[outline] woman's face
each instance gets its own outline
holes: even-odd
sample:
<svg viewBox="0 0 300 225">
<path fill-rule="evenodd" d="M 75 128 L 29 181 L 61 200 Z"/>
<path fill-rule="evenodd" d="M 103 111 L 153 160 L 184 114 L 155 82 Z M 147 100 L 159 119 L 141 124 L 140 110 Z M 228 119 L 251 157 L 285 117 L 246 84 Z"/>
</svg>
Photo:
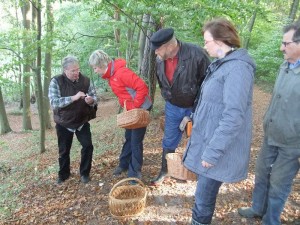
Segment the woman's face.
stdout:
<svg viewBox="0 0 300 225">
<path fill-rule="evenodd" d="M 93 69 L 95 73 L 100 75 L 101 76 L 105 74 L 107 69 L 108 68 L 105 68 L 97 66 L 93 66 Z"/>
<path fill-rule="evenodd" d="M 204 48 L 208 53 L 210 56 L 215 58 L 219 56 L 218 55 L 217 53 L 220 46 L 219 45 L 217 41 L 215 41 L 212 35 L 209 31 L 205 31 L 203 36 L 204 40 Z"/>
</svg>

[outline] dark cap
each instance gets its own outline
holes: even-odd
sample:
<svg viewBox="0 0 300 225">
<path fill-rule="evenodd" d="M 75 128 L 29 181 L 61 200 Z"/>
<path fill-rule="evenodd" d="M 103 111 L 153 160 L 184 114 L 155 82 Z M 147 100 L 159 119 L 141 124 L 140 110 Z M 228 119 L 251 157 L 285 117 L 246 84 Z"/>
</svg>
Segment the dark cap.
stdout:
<svg viewBox="0 0 300 225">
<path fill-rule="evenodd" d="M 158 49 L 158 48 L 172 39 L 174 32 L 175 31 L 171 28 L 164 28 L 166 29 L 161 29 L 156 32 L 151 36 L 150 41 L 151 45 L 150 46 L 152 50 L 154 50 Z"/>
</svg>

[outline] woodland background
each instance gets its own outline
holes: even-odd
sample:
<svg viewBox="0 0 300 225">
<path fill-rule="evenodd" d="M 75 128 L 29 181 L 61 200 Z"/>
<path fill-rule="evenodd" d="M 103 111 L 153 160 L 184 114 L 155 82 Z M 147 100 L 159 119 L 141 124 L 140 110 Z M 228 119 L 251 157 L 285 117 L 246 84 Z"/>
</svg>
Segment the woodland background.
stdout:
<svg viewBox="0 0 300 225">
<path fill-rule="evenodd" d="M 127 65 L 143 78 L 149 85 L 151 96 L 155 104 L 152 115 L 156 119 L 162 112 L 155 76 L 155 54 L 149 47 L 149 37 L 157 30 L 163 27 L 174 27 L 176 36 L 182 41 L 190 42 L 203 46 L 203 39 L 201 33 L 201 26 L 208 20 L 215 17 L 225 17 L 231 20 L 237 27 L 243 42 L 243 47 L 248 49 L 257 64 L 256 83 L 266 91 L 270 91 L 274 82 L 279 66 L 282 62 L 282 54 L 279 50 L 282 38 L 282 26 L 299 19 L 299 0 L 195 0 L 191 1 L 175 0 L 117 0 L 113 1 L 105 0 L 94 1 L 90 0 L 74 1 L 36 0 L 26 1 L 14 0 L 0 1 L 0 6 L 1 25 L 0 30 L 0 171 L 0 219 L 9 218 L 20 205 L 17 203 L 25 186 L 25 180 L 31 182 L 32 177 L 27 174 L 28 170 L 35 174 L 42 173 L 56 174 L 57 165 L 48 167 L 42 171 L 36 169 L 35 161 L 31 161 L 33 156 L 42 158 L 55 148 L 56 141 L 53 132 L 53 123 L 47 95 L 50 79 L 61 72 L 61 59 L 69 54 L 77 56 L 81 63 L 81 72 L 91 78 L 95 84 L 100 103 L 114 98 L 105 82 L 98 78 L 88 66 L 88 57 L 95 49 L 102 49 L 113 57 L 121 57 L 127 59 Z M 113 141 L 104 146 L 100 143 L 110 136 L 104 136 L 96 146 L 99 155 L 110 149 L 117 149 L 120 144 L 122 137 L 121 130 L 116 130 Z M 101 123 L 99 133 L 105 132 L 107 127 Z M 292 218 L 298 218 L 299 210 L 292 213 Z M 23 135 L 26 139 L 18 142 L 17 138 Z M 24 167 L 18 167 L 13 164 L 24 163 Z M 16 178 L 13 174 L 24 178 L 24 180 Z M 16 180 L 7 179 L 12 176 Z M 10 141 L 11 145 L 7 143 L 6 139 Z"/>
</svg>

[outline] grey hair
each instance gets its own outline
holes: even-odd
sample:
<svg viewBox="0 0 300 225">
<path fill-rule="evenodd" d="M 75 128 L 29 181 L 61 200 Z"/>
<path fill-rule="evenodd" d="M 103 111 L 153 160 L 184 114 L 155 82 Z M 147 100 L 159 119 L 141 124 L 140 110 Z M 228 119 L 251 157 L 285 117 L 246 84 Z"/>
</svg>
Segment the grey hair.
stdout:
<svg viewBox="0 0 300 225">
<path fill-rule="evenodd" d="M 108 54 L 101 50 L 95 50 L 91 55 L 89 59 L 89 62 L 90 66 L 99 66 L 101 68 L 107 68 L 108 64 L 111 62 L 111 58 L 108 55 Z"/>
<path fill-rule="evenodd" d="M 168 45 L 174 44 L 177 44 L 177 40 L 174 34 L 173 36 L 168 42 L 167 41 Z"/>
<path fill-rule="evenodd" d="M 70 55 L 66 56 L 66 57 L 62 59 L 62 66 L 63 70 L 66 70 L 69 65 L 74 64 L 78 64 L 79 66 L 79 59 L 78 61 L 77 57 Z"/>
<path fill-rule="evenodd" d="M 295 33 L 293 35 L 292 40 L 296 42 L 300 42 L 300 22 L 298 21 L 296 22 L 295 22 L 286 26 L 283 28 L 283 32 L 284 34 L 290 31 L 291 30 L 295 30 Z"/>
</svg>

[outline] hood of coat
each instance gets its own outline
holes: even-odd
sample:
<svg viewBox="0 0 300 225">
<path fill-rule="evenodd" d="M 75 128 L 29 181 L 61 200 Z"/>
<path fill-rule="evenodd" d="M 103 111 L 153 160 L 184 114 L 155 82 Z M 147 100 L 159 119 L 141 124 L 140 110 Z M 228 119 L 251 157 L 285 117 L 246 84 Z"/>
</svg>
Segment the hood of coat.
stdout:
<svg viewBox="0 0 300 225">
<path fill-rule="evenodd" d="M 242 48 L 240 48 L 230 53 L 226 56 L 223 58 L 219 59 L 215 59 L 210 65 L 208 69 L 208 73 L 215 71 L 218 67 L 224 63 L 234 60 L 238 60 L 243 61 L 247 63 L 253 68 L 255 74 L 256 65 L 255 62 L 249 54 L 247 50 Z"/>
<path fill-rule="evenodd" d="M 122 59 L 114 59 L 116 60 L 112 60 L 108 65 L 108 68 L 106 72 L 102 77 L 104 79 L 109 79 L 114 75 L 117 70 L 121 68 L 126 67 L 126 60 Z"/>
</svg>

